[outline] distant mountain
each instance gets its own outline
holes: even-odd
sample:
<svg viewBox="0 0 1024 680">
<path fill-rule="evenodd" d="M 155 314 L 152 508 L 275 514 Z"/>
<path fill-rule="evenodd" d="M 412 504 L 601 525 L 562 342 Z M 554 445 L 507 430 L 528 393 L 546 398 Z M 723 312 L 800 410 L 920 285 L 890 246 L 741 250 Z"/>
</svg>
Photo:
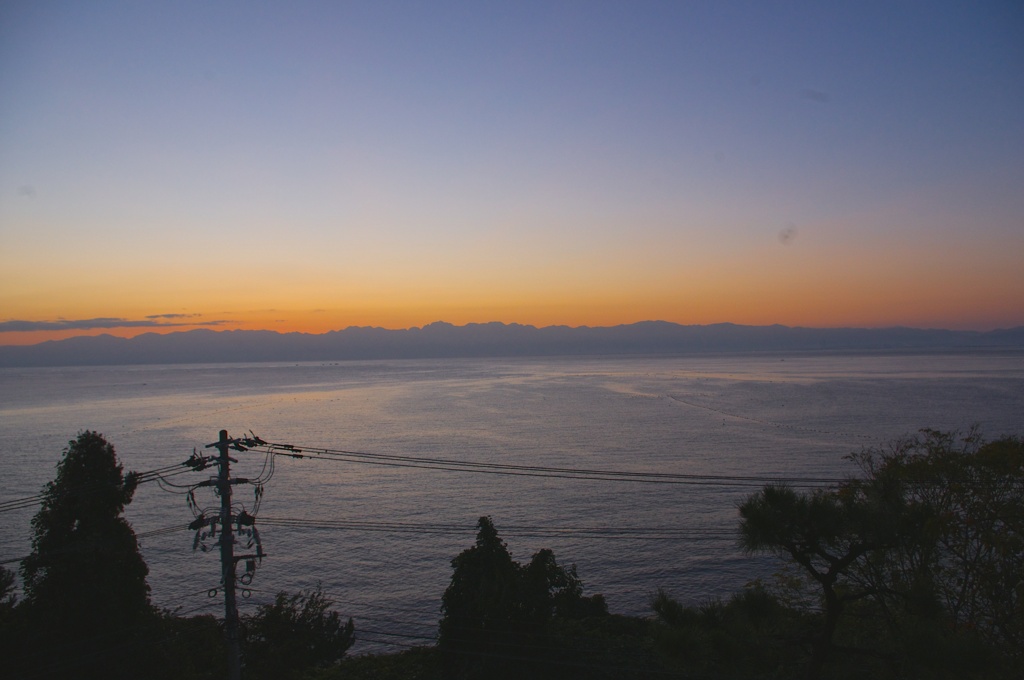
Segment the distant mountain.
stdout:
<svg viewBox="0 0 1024 680">
<path fill-rule="evenodd" d="M 611 327 L 532 326 L 497 322 L 456 326 L 442 322 L 401 331 L 359 326 L 321 334 L 281 333 L 269 331 L 225 331 L 197 330 L 164 334 L 148 333 L 128 340 L 107 335 L 51 341 L 29 346 L 0 346 L 0 367 L 288 361 L 327 361 L 365 359 L 587 355 L 632 355 L 749 352 L 904 350 L 1024 349 L 1024 327 L 983 332 L 895 327 L 880 329 L 843 328 L 839 329 L 721 324 L 698 326 L 651 321 Z"/>
</svg>

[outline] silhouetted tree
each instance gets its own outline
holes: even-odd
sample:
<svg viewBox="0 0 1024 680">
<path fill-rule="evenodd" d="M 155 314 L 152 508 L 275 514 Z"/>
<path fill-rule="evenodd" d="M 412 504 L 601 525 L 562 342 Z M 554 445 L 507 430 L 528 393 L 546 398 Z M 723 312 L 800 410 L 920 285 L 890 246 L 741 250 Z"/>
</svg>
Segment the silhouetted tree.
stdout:
<svg viewBox="0 0 1024 680">
<path fill-rule="evenodd" d="M 442 598 L 443 617 L 440 623 L 438 644 L 448 659 L 450 672 L 463 677 L 495 677 L 520 676 L 523 671 L 523 664 L 540 658 L 539 651 L 547 641 L 548 625 L 555 615 L 573 617 L 608 614 L 602 597 L 583 598 L 581 584 L 574 567 L 567 569 L 558 565 L 552 551 L 545 549 L 535 554 L 527 566 L 515 562 L 488 516 L 478 520 L 478 534 L 475 544 L 452 560 L 453 577 Z"/>
<path fill-rule="evenodd" d="M 284 593 L 278 593 L 273 603 L 259 606 L 255 614 L 245 617 L 242 623 L 243 634 L 244 676 L 250 680 L 286 680 L 300 677 L 311 669 L 328 667 L 339 662 L 354 642 L 354 625 L 351 618 L 344 624 L 337 611 L 329 611 L 333 602 L 327 598 L 319 587 L 290 596 Z"/>
<path fill-rule="evenodd" d="M 14 593 L 13 594 L 15 577 L 14 573 L 0 565 L 0 613 L 13 608 L 16 600 Z"/>
<path fill-rule="evenodd" d="M 741 545 L 748 551 L 772 552 L 790 560 L 817 589 L 823 613 L 814 637 L 808 677 L 819 677 L 839 632 L 844 650 L 883 660 L 894 677 L 1019 677 L 1024 668 L 1024 493 L 1024 444 L 1016 437 L 987 442 L 974 430 L 966 436 L 925 430 L 921 435 L 849 456 L 865 472 L 862 478 L 848 480 L 831 489 L 802 493 L 771 485 L 754 494 L 740 508 Z M 856 615 L 840 628 L 841 616 L 853 607 Z"/>
<path fill-rule="evenodd" d="M 911 529 L 903 525 L 908 516 L 900 506 L 900 499 L 879 486 L 852 482 L 833 490 L 817 490 L 807 493 L 799 493 L 789 488 L 770 485 L 755 493 L 740 506 L 741 545 L 746 552 L 769 552 L 787 557 L 800 566 L 819 589 L 823 611 L 821 626 L 811 638 L 812 651 L 807 674 L 808 678 L 819 678 L 831 651 L 833 638 L 843 612 L 850 603 L 873 595 L 876 589 L 854 577 L 854 566 L 871 554 L 891 548 Z"/>
<path fill-rule="evenodd" d="M 152 680 L 222 680 L 228 676 L 227 660 L 221 642 L 223 638 L 222 621 L 209 614 L 194 616 L 178 616 L 175 612 L 165 611 L 160 614 L 158 636 L 151 647 L 153 654 L 145 674 L 140 670 L 139 678 L 144 676 Z"/>
<path fill-rule="evenodd" d="M 970 659 L 971 669 L 986 677 L 1024 675 L 1024 441 L 1013 436 L 987 442 L 975 429 L 964 435 L 925 430 L 919 436 L 895 442 L 887 448 L 866 450 L 851 457 L 865 473 L 869 483 L 884 485 L 899 494 L 905 515 L 915 517 L 915 532 L 905 532 L 902 540 L 873 559 L 856 566 L 857 576 L 875 587 L 875 598 L 889 621 L 893 636 L 918 665 L 929 666 L 933 675 L 944 671 L 962 677 L 967 670 L 956 666 L 957 660 Z"/>
<path fill-rule="evenodd" d="M 13 659 L 18 655 L 17 650 L 20 643 L 19 628 L 15 619 L 16 598 L 14 592 L 15 574 L 0 565 L 0 659 Z"/>
<path fill-rule="evenodd" d="M 452 559 L 453 577 L 442 598 L 442 618 L 439 629 L 439 647 L 445 651 L 451 667 L 458 675 L 469 677 L 492 668 L 500 668 L 506 658 L 514 656 L 521 641 L 519 637 L 520 622 L 519 567 L 500 538 L 490 518 L 482 516 L 478 522 L 478 532 L 475 544 Z"/>
<path fill-rule="evenodd" d="M 29 625 L 41 644 L 36 660 L 49 676 L 86 677 L 138 677 L 137 656 L 141 655 L 139 636 L 147 630 L 155 614 L 149 600 L 148 569 L 140 553 L 133 530 L 121 514 L 131 500 L 138 480 L 134 474 L 124 473 L 112 446 L 99 434 L 87 430 L 70 442 L 57 466 L 57 477 L 44 487 L 42 506 L 32 521 L 33 535 L 31 554 L 21 563 Z"/>
<path fill-rule="evenodd" d="M 654 630 L 657 647 L 671 662 L 678 671 L 693 677 L 765 677 L 770 669 L 772 678 L 792 678 L 801 661 L 799 650 L 792 645 L 780 644 L 781 640 L 790 638 L 805 625 L 804 614 L 788 607 L 760 584 L 755 582 L 728 600 L 712 599 L 694 607 L 685 607 L 660 589 L 651 602 L 659 623 Z"/>
</svg>

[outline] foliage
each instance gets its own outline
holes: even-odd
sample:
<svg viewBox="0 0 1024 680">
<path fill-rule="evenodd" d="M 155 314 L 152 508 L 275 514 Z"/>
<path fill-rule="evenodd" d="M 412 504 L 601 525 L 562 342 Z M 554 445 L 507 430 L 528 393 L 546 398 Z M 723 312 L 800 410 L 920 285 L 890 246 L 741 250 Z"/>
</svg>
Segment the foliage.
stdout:
<svg viewBox="0 0 1024 680">
<path fill-rule="evenodd" d="M 557 679 L 574 678 L 589 680 L 627 680 L 665 677 L 668 670 L 654 646 L 651 621 L 644 618 L 615 615 L 603 615 L 578 618 L 555 618 L 551 623 L 548 645 L 554 652 L 550 654 L 544 676 Z"/>
<path fill-rule="evenodd" d="M 121 515 L 136 489 L 137 476 L 124 472 L 111 445 L 99 434 L 87 430 L 70 442 L 57 466 L 57 476 L 44 487 L 42 506 L 32 521 L 33 535 L 31 554 L 21 563 L 29 629 L 58 644 L 49 645 L 39 661 L 50 664 L 49 675 L 124 677 L 133 675 L 132 666 L 142 654 L 143 638 L 156 614 L 149 600 L 148 569 L 141 556 L 133 529 Z"/>
<path fill-rule="evenodd" d="M 0 565 L 0 613 L 5 613 L 14 607 L 16 600 L 14 593 L 15 574 Z"/>
<path fill-rule="evenodd" d="M 656 645 L 671 661 L 675 669 L 688 675 L 719 677 L 726 676 L 751 677 L 793 677 L 798 671 L 800 659 L 797 649 L 784 642 L 800 635 L 808 625 L 807 616 L 785 605 L 758 583 L 754 583 L 725 602 L 718 599 L 710 600 L 696 607 L 685 607 L 660 589 L 651 603 L 660 624 L 656 629 Z"/>
<path fill-rule="evenodd" d="M 376 657 L 343 658 L 355 639 L 352 621 L 343 622 L 320 588 L 291 596 L 281 593 L 242 622 L 245 677 L 323 680 L 335 678 L 650 678 L 681 673 L 688 677 L 793 678 L 1024 678 L 1024 442 L 1012 436 L 988 442 L 979 435 L 923 431 L 919 436 L 849 456 L 863 474 L 830 488 L 804 492 L 766 485 L 740 506 L 740 540 L 745 551 L 777 554 L 786 562 L 773 581 L 755 582 L 733 597 L 686 608 L 661 591 L 652 602 L 656 620 L 609 616 L 602 596 L 585 597 L 576 569 L 559 565 L 551 549 L 539 550 L 526 565 L 515 561 L 489 518 L 480 517 L 475 544 L 452 559 L 453 577 L 443 596 L 438 646 Z M 123 471 L 111 446 L 98 434 L 84 431 L 68 445 L 33 523 L 32 555 L 21 565 L 25 597 L 14 600 L 14 575 L 0 566 L 0 656 L 6 676 L 207 680 L 223 676 L 226 667 L 218 621 L 212 616 L 181 618 L 169 613 L 157 614 L 148 601 L 147 570 L 130 527 L 121 516 L 135 489 L 136 477 Z"/>
<path fill-rule="evenodd" d="M 268 678 L 283 680 L 300 677 L 310 669 L 328 667 L 339 662 L 354 642 L 354 626 L 351 618 L 344 624 L 336 611 L 329 611 L 333 602 L 326 597 L 319 586 L 315 589 L 290 596 L 282 592 L 277 594 L 273 603 L 260 606 L 255 614 L 244 618 L 242 623 L 245 676 L 253 680 Z"/>
<path fill-rule="evenodd" d="M 802 568 L 819 590 L 823 612 L 821 625 L 807 637 L 812 649 L 808 670 L 808 677 L 818 677 L 832 652 L 833 640 L 841 615 L 849 604 L 873 594 L 873 588 L 863 586 L 850 576 L 853 566 L 873 552 L 883 551 L 896 544 L 906 528 L 898 500 L 874 485 L 848 484 L 835 491 L 815 490 L 809 493 L 800 493 L 785 487 L 769 485 L 754 494 L 739 507 L 741 545 L 746 552 L 769 552 L 787 557 Z"/>
<path fill-rule="evenodd" d="M 184 617 L 165 611 L 160 616 L 156 627 L 158 634 L 154 636 L 154 644 L 150 647 L 151 659 L 145 671 L 137 674 L 155 680 L 221 680 L 228 675 L 225 650 L 220 641 L 224 638 L 220 622 L 212 614 Z"/>
<path fill-rule="evenodd" d="M 778 554 L 803 571 L 802 583 L 815 588 L 821 613 L 808 637 L 813 649 L 807 665 L 808 677 L 819 677 L 828 663 L 834 677 L 847 667 L 891 677 L 1019 677 L 1024 669 L 1024 496 L 1024 444 L 1014 437 L 987 442 L 976 432 L 959 434 L 924 431 L 919 436 L 849 456 L 865 474 L 830 489 L 800 493 L 784 487 L 766 486 L 741 504 L 741 544 L 746 551 Z"/>
<path fill-rule="evenodd" d="M 15 574 L 0 565 L 0 659 L 10 660 L 18 654 L 19 636 L 19 623 L 16 619 L 16 598 L 14 594 Z"/>
<path fill-rule="evenodd" d="M 553 650 L 543 664 L 535 663 L 528 669 L 521 662 L 504 674 L 527 678 L 549 678 L 561 680 L 651 680 L 673 676 L 661 661 L 653 645 L 651 634 L 652 622 L 645 618 L 612 615 L 577 618 L 565 618 L 556 615 L 550 623 L 546 646 Z M 345 658 L 339 666 L 308 675 L 309 680 L 449 680 L 454 675 L 444 662 L 442 651 L 436 647 L 418 647 L 392 654 L 368 655 Z"/>
<path fill-rule="evenodd" d="M 310 675 L 310 680 L 447 680 L 439 650 L 435 647 L 417 647 L 392 654 L 364 655 L 345 658 L 338 666 L 316 672 Z"/>
<path fill-rule="evenodd" d="M 987 442 L 976 430 L 964 435 L 926 430 L 917 437 L 898 442 L 884 450 L 868 450 L 851 456 L 870 481 L 897 489 L 909 515 L 916 516 L 919 529 L 894 548 L 856 567 L 857 576 L 876 589 L 875 601 L 909 662 L 930 669 L 936 677 L 944 673 L 963 676 L 970 672 L 986 677 L 1024 675 L 1024 441 L 1010 436 Z M 953 658 L 971 659 L 970 669 L 956 668 Z"/>
<path fill-rule="evenodd" d="M 504 542 L 500 540 L 491 519 L 483 516 L 478 523 L 478 533 L 475 545 L 459 554 L 452 562 L 453 574 L 451 581 L 442 598 L 443 617 L 439 629 L 439 647 L 457 654 L 470 652 L 502 654 L 517 641 L 521 626 L 517 616 L 519 605 L 518 583 L 520 567 L 512 558 Z"/>
<path fill-rule="evenodd" d="M 452 673 L 465 677 L 521 674 L 523 665 L 539 661 L 539 652 L 549 639 L 549 625 L 554 617 L 580 617 L 608 613 L 602 597 L 583 598 L 581 584 L 574 567 L 567 569 L 558 564 L 551 550 L 544 549 L 535 554 L 528 565 L 524 566 L 514 561 L 489 517 L 481 517 L 478 522 L 478 534 L 475 544 L 452 560 L 453 577 L 442 598 L 443 617 L 440 623 L 438 643 L 445 655 Z"/>
</svg>

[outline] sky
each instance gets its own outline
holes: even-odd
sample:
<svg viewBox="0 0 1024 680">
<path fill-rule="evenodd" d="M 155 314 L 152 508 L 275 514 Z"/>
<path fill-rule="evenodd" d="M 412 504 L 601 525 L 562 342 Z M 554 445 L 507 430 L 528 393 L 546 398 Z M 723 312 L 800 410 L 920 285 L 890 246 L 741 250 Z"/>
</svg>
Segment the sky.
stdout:
<svg viewBox="0 0 1024 680">
<path fill-rule="evenodd" d="M 682 323 L 988 329 L 1024 325 L 1024 6 L 1019 2 L 643 2 L 353 2 L 62 2 L 10 0 L 0 4 L 0 346 L 103 333 L 125 336 L 199 328 L 324 332 L 350 326 L 413 327 L 437 321 L 606 326 L 656 319 Z"/>
</svg>

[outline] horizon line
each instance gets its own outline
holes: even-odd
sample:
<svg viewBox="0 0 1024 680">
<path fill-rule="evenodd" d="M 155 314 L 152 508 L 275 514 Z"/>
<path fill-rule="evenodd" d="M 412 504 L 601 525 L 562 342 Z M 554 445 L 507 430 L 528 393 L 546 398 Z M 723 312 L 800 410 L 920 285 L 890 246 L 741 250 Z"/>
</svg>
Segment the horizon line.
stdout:
<svg viewBox="0 0 1024 680">
<path fill-rule="evenodd" d="M 438 326 L 456 328 L 488 326 L 515 327 L 538 330 L 552 329 L 593 330 L 621 328 L 651 324 L 662 324 L 683 328 L 707 328 L 728 326 L 740 328 L 778 328 L 796 330 L 836 331 L 887 331 L 902 330 L 975 334 L 981 335 L 1024 328 L 1024 323 L 981 330 L 974 328 L 955 328 L 936 326 L 918 326 L 898 324 L 880 325 L 825 325 L 749 324 L 728 321 L 686 324 L 662 319 L 653 319 L 604 325 L 534 324 L 493 320 L 458 324 L 441 319 L 417 326 L 391 327 L 376 325 L 350 325 L 323 331 L 281 330 L 270 328 L 224 328 L 229 322 L 221 320 L 191 323 L 178 321 L 164 322 L 155 315 L 140 321 L 107 317 L 75 321 L 39 321 L 9 320 L 0 322 L 0 347 L 29 347 L 78 339 L 107 337 L 128 340 L 148 335 L 174 335 L 206 330 L 211 333 L 270 333 L 278 335 L 301 335 L 315 337 L 353 330 L 375 330 L 393 332 L 418 331 Z M 62 332 L 74 333 L 64 337 L 52 337 L 32 342 L 2 343 L 3 336 L 8 334 L 23 335 Z M 129 329 L 130 334 L 108 332 L 117 329 Z"/>
</svg>

